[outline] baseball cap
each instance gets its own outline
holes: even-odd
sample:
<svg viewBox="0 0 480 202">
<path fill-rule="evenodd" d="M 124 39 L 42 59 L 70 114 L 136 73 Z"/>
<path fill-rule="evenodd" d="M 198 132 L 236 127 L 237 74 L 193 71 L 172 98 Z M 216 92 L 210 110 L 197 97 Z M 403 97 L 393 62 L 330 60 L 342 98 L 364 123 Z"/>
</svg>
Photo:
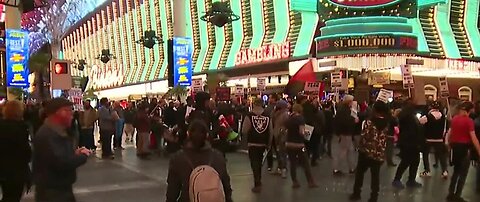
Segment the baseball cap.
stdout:
<svg viewBox="0 0 480 202">
<path fill-rule="evenodd" d="M 45 109 L 45 113 L 48 115 L 54 114 L 55 113 L 60 109 L 64 107 L 70 107 L 74 104 L 67 99 L 63 98 L 55 98 L 46 102 Z"/>
</svg>

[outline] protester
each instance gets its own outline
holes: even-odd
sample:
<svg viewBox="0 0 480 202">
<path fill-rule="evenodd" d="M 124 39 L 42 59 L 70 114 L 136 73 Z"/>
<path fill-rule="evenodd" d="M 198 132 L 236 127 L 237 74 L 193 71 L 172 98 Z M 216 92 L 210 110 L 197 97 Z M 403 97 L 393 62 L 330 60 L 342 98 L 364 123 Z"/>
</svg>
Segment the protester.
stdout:
<svg viewBox="0 0 480 202">
<path fill-rule="evenodd" d="M 353 136 L 356 125 L 359 121 L 358 118 L 353 117 L 351 108 L 353 103 L 353 96 L 349 95 L 346 95 L 343 102 L 339 106 L 336 114 L 334 119 L 333 126 L 334 132 L 336 136 L 332 139 L 332 148 L 335 148 L 333 156 L 333 174 L 338 176 L 343 174 L 341 167 L 341 162 L 347 162 L 349 171 L 353 175 L 355 167 L 355 162 L 353 142 Z"/>
<path fill-rule="evenodd" d="M 452 176 L 449 188 L 449 193 L 447 197 L 447 201 L 458 202 L 466 201 L 461 196 L 466 181 L 471 160 L 472 153 L 476 153 L 480 155 L 480 145 L 475 132 L 475 126 L 473 120 L 468 116 L 474 111 L 474 105 L 470 102 L 464 102 L 458 106 L 457 116 L 453 116 L 447 138 L 447 144 L 451 149 L 451 163 L 454 167 L 454 171 Z"/>
<path fill-rule="evenodd" d="M 225 158 L 223 156 L 220 152 L 213 150 L 207 140 L 209 130 L 203 121 L 195 120 L 189 123 L 189 128 L 187 133 L 188 139 L 184 149 L 176 153 L 170 160 L 167 180 L 168 186 L 167 185 L 166 202 L 190 202 L 190 194 L 192 182 L 190 177 L 192 173 L 198 166 L 205 165 L 212 168 L 217 172 L 217 176 L 213 177 L 219 178 L 223 187 L 225 202 L 232 202 L 232 191 L 230 183 L 230 177 L 227 171 Z M 217 197 L 215 201 L 219 201 Z"/>
<path fill-rule="evenodd" d="M 115 124 L 119 117 L 115 110 L 111 109 L 110 104 L 107 98 L 102 98 L 100 101 L 100 107 L 98 112 L 99 116 L 99 120 L 100 138 L 102 145 L 102 158 L 107 159 L 113 159 L 114 157 L 112 150 L 112 145 L 111 143 L 112 137 L 115 133 L 115 128 L 116 124 Z"/>
<path fill-rule="evenodd" d="M 294 189 L 301 187 L 297 179 L 296 170 L 297 166 L 303 166 L 307 180 L 310 188 L 314 188 L 317 187 L 313 177 L 305 145 L 305 137 L 306 133 L 305 128 L 305 121 L 303 117 L 303 107 L 299 104 L 295 104 L 292 108 L 292 113 L 288 120 L 286 124 L 287 132 L 287 140 L 286 145 L 289 161 L 290 159 L 290 172 L 293 184 L 292 186 Z"/>
<path fill-rule="evenodd" d="M 267 171 L 271 173 L 274 173 L 273 167 L 274 157 L 273 159 L 274 153 L 277 157 L 278 156 L 277 149 L 275 144 L 270 144 L 271 148 L 268 148 L 267 159 Z M 265 113 L 268 114 L 271 119 L 275 110 L 276 103 L 278 102 L 280 98 L 279 97 L 277 94 L 271 94 L 270 96 L 269 94 L 268 104 L 265 109 Z M 272 136 L 272 138 L 276 138 L 274 137 Z"/>
<path fill-rule="evenodd" d="M 287 153 L 285 146 L 287 135 L 286 123 L 289 117 L 288 107 L 288 103 L 284 100 L 279 100 L 276 105 L 275 110 L 273 114 L 272 119 L 273 135 L 270 137 L 274 137 L 270 140 L 271 144 L 275 144 L 277 149 L 277 157 L 278 165 L 277 174 L 280 174 L 282 178 L 287 178 Z"/>
<path fill-rule="evenodd" d="M 350 197 L 350 200 L 361 200 L 361 190 L 363 183 L 365 172 L 370 168 L 371 176 L 371 193 L 369 202 L 377 202 L 380 185 L 380 168 L 385 159 L 385 153 L 387 136 L 390 122 L 390 114 L 387 104 L 381 101 L 377 101 L 373 106 L 373 115 L 363 123 L 360 142 L 358 147 L 359 151 L 358 162 L 357 166 L 353 193 Z"/>
<path fill-rule="evenodd" d="M 249 159 L 250 159 L 250 164 L 253 172 L 254 180 L 254 186 L 251 191 L 257 193 L 261 192 L 262 186 L 261 178 L 264 153 L 267 148 L 270 138 L 271 126 L 270 114 L 267 114 L 263 107 L 263 101 L 259 99 L 256 99 L 253 104 L 253 108 L 251 113 L 246 116 L 243 122 L 242 131 L 247 138 Z"/>
<path fill-rule="evenodd" d="M 90 100 L 85 100 L 84 103 L 84 110 L 80 112 L 80 117 L 79 119 L 81 128 L 80 135 L 80 147 L 85 147 L 93 152 L 97 149 L 96 148 L 94 138 L 94 130 L 95 124 L 98 119 L 98 114 L 97 110 L 92 107 L 90 103 Z"/>
<path fill-rule="evenodd" d="M 406 169 L 409 168 L 409 175 L 408 180 L 406 184 L 409 187 L 420 187 L 423 185 L 416 181 L 417 172 L 420 160 L 420 153 L 421 149 L 425 143 L 425 139 L 421 130 L 421 126 L 419 120 L 416 116 L 415 109 L 415 105 L 411 99 L 406 101 L 405 105 L 402 109 L 398 116 L 400 132 L 398 145 L 400 149 L 400 155 L 401 161 L 397 169 L 392 185 L 397 188 L 401 189 L 405 187 L 401 180 L 402 177 Z"/>
<path fill-rule="evenodd" d="M 134 138 L 135 129 L 133 126 L 135 116 L 136 112 L 135 105 L 133 102 L 130 102 L 125 110 L 125 121 L 124 130 L 127 142 L 133 142 Z"/>
<path fill-rule="evenodd" d="M 439 159 L 442 171 L 442 176 L 445 180 L 448 176 L 447 165 L 447 149 L 444 143 L 444 137 L 446 129 L 446 118 L 440 110 L 441 106 L 437 101 L 431 101 L 429 107 L 429 111 L 427 115 L 427 122 L 424 126 L 425 128 L 425 132 L 426 144 L 422 154 L 424 166 L 425 171 L 420 175 L 426 177 L 431 177 L 429 157 L 430 150 L 434 149 L 435 159 Z"/>
<path fill-rule="evenodd" d="M 90 151 L 84 147 L 76 149 L 74 147 L 72 138 L 68 135 L 67 130 L 71 125 L 73 114 L 72 108 L 73 103 L 63 98 L 55 98 L 47 102 L 45 107 L 45 111 L 47 118 L 35 136 L 33 143 L 35 150 L 33 157 L 33 170 L 35 186 L 35 200 L 38 202 L 76 202 L 72 187 L 76 180 L 76 169 L 87 162 L 87 158 L 90 154 Z"/>
<path fill-rule="evenodd" d="M 332 156 L 332 147 L 333 127 L 333 123 L 334 117 L 333 104 L 330 100 L 323 104 L 325 120 L 325 125 L 323 135 L 324 140 L 323 141 L 323 145 L 322 145 L 325 149 L 327 155 L 331 158 Z"/>
<path fill-rule="evenodd" d="M 25 189 L 28 192 L 31 186 L 31 173 L 29 165 L 31 158 L 31 149 L 29 143 L 29 133 L 27 123 L 23 120 L 24 106 L 20 101 L 13 100 L 6 102 L 2 109 L 3 119 L 0 119 L 0 170 L 0 187 L 2 191 L 2 198 L 0 201 L 7 202 L 19 202 Z"/>
<path fill-rule="evenodd" d="M 113 110 L 115 111 L 118 116 L 118 118 L 115 122 L 115 129 L 114 144 L 114 148 L 117 149 L 125 149 L 122 147 L 123 139 L 123 135 L 125 118 L 124 113 L 125 115 L 125 111 L 121 105 L 119 101 L 115 101 L 117 102 L 114 102 Z"/>
<path fill-rule="evenodd" d="M 149 155 L 150 155 L 149 149 L 150 141 L 151 123 L 149 119 L 149 117 L 147 113 L 147 107 L 143 104 L 141 104 L 138 108 L 138 110 L 134 119 L 134 127 L 136 128 L 138 140 L 137 143 L 137 156 L 141 158 L 145 158 Z"/>
</svg>

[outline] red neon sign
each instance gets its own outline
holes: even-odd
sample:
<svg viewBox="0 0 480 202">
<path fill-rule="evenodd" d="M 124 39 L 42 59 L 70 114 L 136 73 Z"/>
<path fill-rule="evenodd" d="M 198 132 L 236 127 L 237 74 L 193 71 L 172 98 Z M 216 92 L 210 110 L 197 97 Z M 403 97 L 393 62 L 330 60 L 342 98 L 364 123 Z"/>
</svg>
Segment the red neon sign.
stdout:
<svg viewBox="0 0 480 202">
<path fill-rule="evenodd" d="M 290 58 L 290 42 L 286 42 L 281 44 L 272 44 L 266 45 L 262 47 L 254 49 L 243 49 L 239 52 L 236 55 L 235 65 L 241 65 L 271 61 L 276 60 Z"/>
<path fill-rule="evenodd" d="M 378 6 L 392 3 L 397 1 L 399 0 L 329 0 L 335 4 L 341 5 L 341 6 L 360 7 L 365 7 Z"/>
</svg>

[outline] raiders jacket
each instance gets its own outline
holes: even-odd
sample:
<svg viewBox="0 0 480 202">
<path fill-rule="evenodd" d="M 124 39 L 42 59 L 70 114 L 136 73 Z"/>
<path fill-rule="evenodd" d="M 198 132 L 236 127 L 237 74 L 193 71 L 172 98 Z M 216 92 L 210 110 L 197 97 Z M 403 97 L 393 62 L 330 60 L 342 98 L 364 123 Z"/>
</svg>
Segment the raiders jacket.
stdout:
<svg viewBox="0 0 480 202">
<path fill-rule="evenodd" d="M 269 142 L 272 129 L 271 119 L 269 115 L 265 113 L 264 109 L 259 107 L 255 107 L 245 118 L 242 127 L 242 134 L 247 137 L 247 142 L 249 147 L 253 146 L 262 147 L 266 146 Z"/>
</svg>

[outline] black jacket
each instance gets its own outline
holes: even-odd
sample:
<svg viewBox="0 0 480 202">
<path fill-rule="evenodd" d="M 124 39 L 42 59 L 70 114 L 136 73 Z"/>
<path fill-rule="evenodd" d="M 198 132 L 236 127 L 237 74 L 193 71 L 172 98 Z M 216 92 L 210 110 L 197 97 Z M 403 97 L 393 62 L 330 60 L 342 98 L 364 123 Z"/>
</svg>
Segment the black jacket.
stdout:
<svg viewBox="0 0 480 202">
<path fill-rule="evenodd" d="M 403 108 L 398 117 L 399 127 L 400 131 L 399 135 L 399 139 L 398 141 L 400 149 L 412 149 L 419 150 L 424 146 L 425 142 L 425 138 L 421 127 L 417 117 L 415 115 L 414 109 L 408 108 Z"/>
<path fill-rule="evenodd" d="M 194 168 L 192 168 L 187 159 L 188 158 L 194 166 L 205 165 L 211 160 L 210 166 L 215 169 L 218 173 L 224 187 L 224 190 L 227 202 L 232 202 L 232 191 L 230 181 L 230 177 L 227 171 L 225 159 L 221 153 L 211 148 L 211 146 L 207 145 L 200 150 L 192 148 L 188 142 L 183 150 L 176 153 L 170 160 L 167 181 L 168 182 L 166 197 L 166 202 L 189 202 L 189 181 L 190 175 Z"/>
<path fill-rule="evenodd" d="M 61 188 L 70 187 L 76 180 L 76 168 L 86 163 L 87 156 L 83 155 L 76 155 L 75 152 L 72 138 L 67 135 L 65 131 L 63 131 L 46 120 L 35 136 L 33 143 L 35 150 L 33 154 L 33 169 L 34 181 L 36 185 L 45 188 Z"/>
<path fill-rule="evenodd" d="M 30 180 L 30 169 L 28 164 L 31 159 L 31 150 L 28 139 L 29 135 L 27 124 L 23 121 L 5 120 L 0 120 L 0 180 L 17 181 L 15 182 L 23 181 L 25 182 Z"/>
<path fill-rule="evenodd" d="M 429 112 L 426 116 L 428 121 L 427 122 L 424 126 L 425 137 L 428 143 L 429 142 L 443 142 L 444 135 L 445 129 L 445 117 L 441 112 L 437 111 L 431 111 L 433 112 Z"/>
<path fill-rule="evenodd" d="M 356 125 L 355 120 L 355 119 L 351 114 L 351 110 L 348 108 L 343 106 L 338 109 L 333 122 L 333 129 L 335 134 L 338 135 L 346 136 L 350 136 L 354 134 Z"/>
</svg>

